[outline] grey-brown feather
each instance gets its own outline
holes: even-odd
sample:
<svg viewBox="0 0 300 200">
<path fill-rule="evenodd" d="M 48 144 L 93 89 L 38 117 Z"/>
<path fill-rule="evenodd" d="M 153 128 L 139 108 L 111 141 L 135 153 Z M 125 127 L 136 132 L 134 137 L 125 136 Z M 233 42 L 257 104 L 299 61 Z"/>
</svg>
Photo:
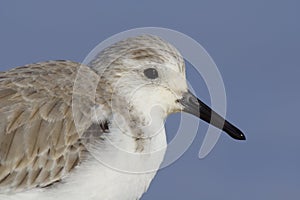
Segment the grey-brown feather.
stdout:
<svg viewBox="0 0 300 200">
<path fill-rule="evenodd" d="M 91 114 L 91 105 L 95 103 L 93 99 L 86 96 L 77 94 L 82 100 L 77 112 L 82 114 L 81 118 L 87 118 L 80 124 L 84 127 L 80 130 L 76 129 L 72 111 L 72 93 L 74 83 L 78 70 L 87 71 L 95 80 L 99 77 L 87 67 L 71 61 L 52 61 L 34 64 L 13 69 L 9 71 L 0 73 L 0 184 L 0 192 L 8 192 L 24 190 L 36 187 L 44 187 L 60 180 L 76 167 L 82 160 L 86 151 L 84 146 L 87 136 L 84 134 L 85 140 L 80 139 L 84 133 L 79 131 L 88 129 L 92 125 L 88 115 Z M 99 128 L 96 132 L 100 135 L 102 130 Z M 105 102 L 97 102 L 103 105 Z M 101 97 L 96 98 L 100 101 Z"/>
<path fill-rule="evenodd" d="M 118 71 L 118 68 L 121 67 L 120 71 L 124 71 L 124 63 L 126 66 L 126 68 L 130 70 L 130 67 L 126 65 L 127 64 L 122 62 L 129 59 L 141 62 L 145 61 L 148 62 L 152 61 L 158 64 L 161 64 L 169 62 L 174 59 L 174 64 L 177 65 L 179 72 L 184 72 L 185 70 L 184 62 L 183 58 L 176 48 L 169 43 L 165 41 L 159 37 L 152 35 L 142 35 L 136 37 L 128 38 L 125 40 L 120 41 L 110 46 L 102 51 L 92 60 L 87 65 L 91 67 L 99 74 L 104 74 Z M 112 71 L 111 68 L 116 68 Z"/>
</svg>

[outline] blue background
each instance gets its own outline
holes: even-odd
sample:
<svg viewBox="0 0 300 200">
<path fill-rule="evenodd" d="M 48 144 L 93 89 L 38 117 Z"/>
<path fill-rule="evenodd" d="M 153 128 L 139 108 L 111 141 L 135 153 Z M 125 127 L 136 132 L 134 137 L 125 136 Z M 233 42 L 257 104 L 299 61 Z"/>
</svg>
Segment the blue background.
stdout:
<svg viewBox="0 0 300 200">
<path fill-rule="evenodd" d="M 56 59 L 67 59 L 80 62 L 98 43 L 114 34 L 131 28 L 147 26 L 156 26 L 174 29 L 189 35 L 205 47 L 219 67 L 226 87 L 228 108 L 227 118 L 243 129 L 247 136 L 247 142 L 236 142 L 224 134 L 208 157 L 202 160 L 198 159 L 198 152 L 208 125 L 201 122 L 201 127 L 193 144 L 179 160 L 172 165 L 160 171 L 152 183 L 147 193 L 143 196 L 143 200 L 157 199 L 209 199 L 213 200 L 224 199 L 236 200 L 271 199 L 300 199 L 300 136 L 299 129 L 300 95 L 299 91 L 300 61 L 300 24 L 300 3 L 296 0 L 260 0 L 244 1 L 240 0 L 168 1 L 61 1 L 56 0 L 48 1 L 29 0 L 25 1 L 6 1 L 0 0 L 0 66 L 1 70 L 35 62 Z M 206 87 L 200 77 L 195 77 L 188 68 L 188 78 L 195 87 L 198 96 L 209 103 L 209 97 Z M 175 114 L 168 119 L 167 130 L 170 138 L 179 115 Z"/>
</svg>

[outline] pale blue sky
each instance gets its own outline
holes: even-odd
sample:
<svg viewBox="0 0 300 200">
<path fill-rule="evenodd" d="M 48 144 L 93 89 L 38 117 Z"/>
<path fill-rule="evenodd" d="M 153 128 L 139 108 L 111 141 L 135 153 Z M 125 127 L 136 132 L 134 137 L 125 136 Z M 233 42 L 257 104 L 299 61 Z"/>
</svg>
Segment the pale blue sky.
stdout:
<svg viewBox="0 0 300 200">
<path fill-rule="evenodd" d="M 36 0 L 18 1 L 14 0 L 6 1 L 0 0 L 0 69 L 3 70 L 30 63 L 54 59 L 67 59 L 81 62 L 93 47 L 111 35 L 134 27 L 157 26 L 174 29 L 189 35 L 203 45 L 213 58 L 222 74 L 227 92 L 228 112 L 228 119 L 238 125 L 246 133 L 247 142 L 236 142 L 224 134 L 208 157 L 202 160 L 198 160 L 198 153 L 207 125 L 203 122 L 195 141 L 185 154 L 174 164 L 160 171 L 142 200 L 159 199 L 163 200 L 167 199 L 180 200 L 184 199 L 235 200 L 271 199 L 275 200 L 300 198 L 300 134 L 299 129 L 300 95 L 299 91 L 300 81 L 300 61 L 299 56 L 300 48 L 299 1 L 293 0 L 280 1 L 276 0 L 263 0 L 241 1 L 236 0 L 184 1 L 58 1 L 40 1 Z M 209 97 L 203 81 L 188 69 L 188 78 L 196 90 L 198 96 L 209 103 Z M 167 125 L 168 136 L 172 137 L 174 122 L 180 115 L 174 115 L 169 118 Z"/>
</svg>

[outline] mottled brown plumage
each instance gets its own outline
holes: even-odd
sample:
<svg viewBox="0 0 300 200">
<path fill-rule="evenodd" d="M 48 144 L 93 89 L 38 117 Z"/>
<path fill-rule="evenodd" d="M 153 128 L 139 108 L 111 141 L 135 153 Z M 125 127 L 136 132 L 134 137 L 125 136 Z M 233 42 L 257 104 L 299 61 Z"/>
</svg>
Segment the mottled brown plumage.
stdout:
<svg viewBox="0 0 300 200">
<path fill-rule="evenodd" d="M 82 90 L 82 94 L 72 94 L 75 80 L 80 67 L 80 72 L 88 74 L 90 81 L 98 81 L 98 76 L 87 67 L 71 61 L 51 61 L 41 63 L 33 64 L 13 69 L 9 71 L 0 73 L 0 185 L 0 191 L 5 192 L 23 190 L 35 187 L 44 187 L 60 180 L 77 166 L 82 160 L 86 152 L 84 144 L 87 138 L 82 136 L 84 130 L 91 126 L 91 108 L 95 103 L 93 98 L 87 95 L 86 91 Z M 79 127 L 74 126 L 76 119 L 73 119 L 72 106 L 72 102 L 77 95 L 80 102 L 76 111 Z M 76 92 L 81 91 L 77 88 Z M 98 101 L 102 98 L 97 97 Z M 97 133 L 102 130 L 99 128 Z"/>
</svg>

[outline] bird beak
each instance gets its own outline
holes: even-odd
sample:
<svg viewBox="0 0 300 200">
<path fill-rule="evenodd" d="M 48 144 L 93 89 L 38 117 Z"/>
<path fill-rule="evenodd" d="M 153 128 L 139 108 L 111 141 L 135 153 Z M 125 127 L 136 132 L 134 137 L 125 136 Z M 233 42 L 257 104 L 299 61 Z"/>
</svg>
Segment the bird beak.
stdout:
<svg viewBox="0 0 300 200">
<path fill-rule="evenodd" d="M 183 111 L 191 114 L 198 117 L 208 123 L 222 130 L 232 137 L 233 138 L 239 140 L 244 140 L 246 139 L 244 134 L 236 127 L 230 123 L 226 120 L 204 103 L 195 96 L 189 91 L 184 93 L 182 98 L 177 101 L 183 106 Z"/>
</svg>

